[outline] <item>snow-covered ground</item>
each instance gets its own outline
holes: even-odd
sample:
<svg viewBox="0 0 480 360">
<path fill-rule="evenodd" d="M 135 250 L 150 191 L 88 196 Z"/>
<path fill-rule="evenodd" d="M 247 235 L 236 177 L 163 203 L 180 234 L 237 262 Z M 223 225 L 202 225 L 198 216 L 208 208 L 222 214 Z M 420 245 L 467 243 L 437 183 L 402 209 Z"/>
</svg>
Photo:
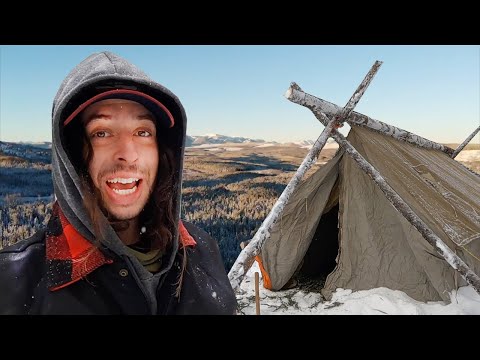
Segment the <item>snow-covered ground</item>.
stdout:
<svg viewBox="0 0 480 360">
<path fill-rule="evenodd" d="M 255 272 L 259 273 L 260 283 L 259 287 L 260 309 L 260 315 L 284 315 L 288 314 L 303 315 L 379 315 L 383 314 L 392 315 L 480 315 L 480 295 L 471 287 L 462 287 L 450 294 L 451 302 L 449 303 L 439 301 L 425 303 L 414 300 L 403 292 L 384 288 L 378 288 L 365 291 L 352 292 L 351 290 L 339 289 L 334 293 L 331 301 L 323 302 L 320 293 L 307 293 L 293 289 L 284 291 L 273 292 L 263 288 L 260 271 L 256 261 L 247 274 L 241 285 L 242 294 L 237 296 L 242 315 L 256 315 L 255 292 Z"/>
</svg>

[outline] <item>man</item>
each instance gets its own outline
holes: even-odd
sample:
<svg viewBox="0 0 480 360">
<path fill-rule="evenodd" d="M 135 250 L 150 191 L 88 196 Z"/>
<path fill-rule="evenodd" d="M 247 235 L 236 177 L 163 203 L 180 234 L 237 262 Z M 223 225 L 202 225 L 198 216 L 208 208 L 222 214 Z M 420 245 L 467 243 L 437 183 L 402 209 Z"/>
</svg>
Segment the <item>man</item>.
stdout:
<svg viewBox="0 0 480 360">
<path fill-rule="evenodd" d="M 0 252 L 0 314 L 235 314 L 236 300 L 223 265 L 217 243 L 205 232 L 180 220 L 181 187 L 186 127 L 186 114 L 178 98 L 167 89 L 151 80 L 138 68 L 112 53 L 104 52 L 91 55 L 77 66 L 64 80 L 54 100 L 52 115 L 52 157 L 53 179 L 56 201 L 47 229 Z"/>
</svg>

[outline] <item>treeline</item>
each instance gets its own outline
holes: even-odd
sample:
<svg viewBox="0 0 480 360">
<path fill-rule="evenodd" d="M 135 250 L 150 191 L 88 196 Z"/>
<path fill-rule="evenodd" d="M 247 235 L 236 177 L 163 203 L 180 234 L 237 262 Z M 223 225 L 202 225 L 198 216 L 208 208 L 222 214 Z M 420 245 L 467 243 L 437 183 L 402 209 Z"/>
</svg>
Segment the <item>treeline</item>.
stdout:
<svg viewBox="0 0 480 360">
<path fill-rule="evenodd" d="M 14 167 L 1 167 L 0 176 L 0 199 L 7 195 L 15 194 L 19 197 L 29 197 L 48 196 L 52 194 L 53 190 L 51 170 L 43 169 L 22 168 Z"/>
</svg>

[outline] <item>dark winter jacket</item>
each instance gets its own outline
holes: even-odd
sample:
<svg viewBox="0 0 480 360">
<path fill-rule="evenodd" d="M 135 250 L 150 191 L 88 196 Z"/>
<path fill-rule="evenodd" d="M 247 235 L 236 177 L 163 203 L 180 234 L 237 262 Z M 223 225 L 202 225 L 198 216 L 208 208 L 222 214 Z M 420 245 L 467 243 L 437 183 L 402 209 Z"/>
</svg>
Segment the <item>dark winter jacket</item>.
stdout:
<svg viewBox="0 0 480 360">
<path fill-rule="evenodd" d="M 181 194 L 184 148 L 186 133 L 186 114 L 178 98 L 166 88 L 150 79 L 140 70 L 125 60 L 111 53 L 105 52 L 92 55 L 79 64 L 64 80 L 55 98 L 52 111 L 52 159 L 53 181 L 56 200 L 53 213 L 46 230 L 40 231 L 30 238 L 0 251 L 0 314 L 235 314 L 236 300 L 225 270 L 216 241 L 203 231 L 190 224 L 180 222 Z M 161 271 L 151 274 L 123 244 L 112 227 L 102 215 L 98 224 L 102 239 L 95 239 L 95 232 L 82 200 L 84 196 L 79 172 L 69 150 L 73 143 L 70 138 L 66 139 L 64 121 L 87 100 L 105 89 L 112 88 L 135 89 L 156 99 L 166 106 L 175 119 L 174 126 L 168 129 L 162 129 L 159 141 L 173 152 L 175 185 L 173 191 L 174 214 L 178 221 L 173 232 L 173 243 L 163 257 Z M 180 277 L 184 253 L 186 254 L 186 269 Z M 181 279 L 181 291 L 177 297 L 176 290 Z"/>
<path fill-rule="evenodd" d="M 99 252 L 90 242 L 82 241 L 55 206 L 52 217 L 46 230 L 40 231 L 26 241 L 22 241 L 0 252 L 0 314 L 72 314 L 76 315 L 95 314 L 151 314 L 148 295 L 143 292 L 136 278 L 135 268 L 131 264 L 131 258 L 118 256 L 106 248 Z M 185 222 L 185 227 L 181 224 L 181 238 L 186 247 L 187 265 L 179 298 L 175 294 L 182 263 L 183 251 L 178 251 L 171 268 L 166 274 L 163 283 L 156 288 L 157 314 L 234 314 L 236 304 L 220 257 L 217 243 L 208 234 L 192 225 Z"/>
</svg>

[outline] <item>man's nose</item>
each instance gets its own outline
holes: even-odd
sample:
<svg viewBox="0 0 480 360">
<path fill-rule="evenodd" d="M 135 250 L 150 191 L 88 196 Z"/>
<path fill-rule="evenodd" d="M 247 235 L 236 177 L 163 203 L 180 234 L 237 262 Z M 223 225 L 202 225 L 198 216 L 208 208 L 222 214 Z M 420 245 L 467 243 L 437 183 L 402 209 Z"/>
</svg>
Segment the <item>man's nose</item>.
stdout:
<svg viewBox="0 0 480 360">
<path fill-rule="evenodd" d="M 128 163 L 134 163 L 138 158 L 138 152 L 137 145 L 134 140 L 132 136 L 122 136 L 116 144 L 115 160 L 124 161 Z"/>
</svg>

